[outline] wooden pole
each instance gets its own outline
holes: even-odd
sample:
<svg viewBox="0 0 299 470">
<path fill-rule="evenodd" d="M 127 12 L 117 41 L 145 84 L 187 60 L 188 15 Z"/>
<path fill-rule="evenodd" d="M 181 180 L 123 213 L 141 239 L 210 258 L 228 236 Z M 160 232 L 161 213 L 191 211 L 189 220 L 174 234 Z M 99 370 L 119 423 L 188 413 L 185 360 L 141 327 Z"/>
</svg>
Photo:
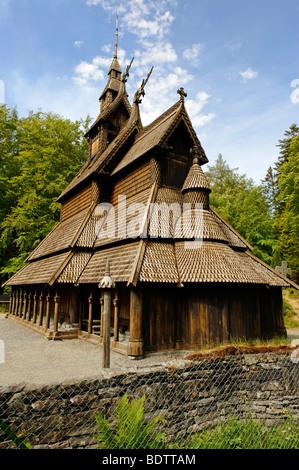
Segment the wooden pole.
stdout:
<svg viewBox="0 0 299 470">
<path fill-rule="evenodd" d="M 111 291 L 108 289 L 104 289 L 104 298 L 103 321 L 103 368 L 110 368 L 110 323 L 111 301 Z"/>
<path fill-rule="evenodd" d="M 93 313 L 93 296 L 91 291 L 88 300 L 89 304 L 89 308 L 88 325 L 88 334 L 91 334 L 92 332 Z"/>
<path fill-rule="evenodd" d="M 22 306 L 22 302 L 23 296 L 22 291 L 20 288 L 19 297 L 18 309 L 17 316 L 20 317 L 21 317 Z"/>
<path fill-rule="evenodd" d="M 24 291 L 24 299 L 23 308 L 22 315 L 22 319 L 26 319 L 27 302 L 28 296 L 28 295 L 26 291 Z"/>
<path fill-rule="evenodd" d="M 113 301 L 114 309 L 114 341 L 118 342 L 117 341 L 119 340 L 119 307 L 120 301 L 118 297 L 118 293 L 115 293 L 115 297 Z"/>
<path fill-rule="evenodd" d="M 40 299 L 39 308 L 39 318 L 38 325 L 41 326 L 42 326 L 43 316 L 43 310 L 44 300 L 43 291 L 42 291 L 39 298 Z"/>
<path fill-rule="evenodd" d="M 130 295 L 130 327 L 129 350 L 129 356 L 136 357 L 142 357 L 144 354 L 144 344 L 142 334 L 142 301 L 143 303 L 142 294 L 142 290 L 132 287 L 131 286 Z"/>
<path fill-rule="evenodd" d="M 28 296 L 28 310 L 27 321 L 30 321 L 31 317 L 31 313 L 32 299 L 32 294 L 30 289 Z"/>
<path fill-rule="evenodd" d="M 33 315 L 32 322 L 35 323 L 36 321 L 37 305 L 37 301 L 38 297 L 37 292 L 36 290 L 34 296 L 33 311 Z"/>
<path fill-rule="evenodd" d="M 15 290 L 13 287 L 12 290 L 11 299 L 10 306 L 11 304 L 10 312 L 13 316 L 14 315 L 14 311 L 15 299 Z"/>
<path fill-rule="evenodd" d="M 49 329 L 50 321 L 50 315 L 51 299 L 50 292 L 48 292 L 48 294 L 46 298 L 46 321 L 45 325 L 46 329 Z"/>
<path fill-rule="evenodd" d="M 58 332 L 58 320 L 59 310 L 59 306 L 61 299 L 60 295 L 59 297 L 56 291 L 56 295 L 54 298 L 54 319 L 53 332 L 56 333 Z"/>
<path fill-rule="evenodd" d="M 103 289 L 103 316 L 102 314 L 103 320 L 103 368 L 110 368 L 110 326 L 111 304 L 111 289 L 115 287 L 115 284 L 111 277 L 110 272 L 110 267 L 109 260 L 107 260 L 106 271 L 103 279 L 99 284 L 99 288 Z"/>
</svg>

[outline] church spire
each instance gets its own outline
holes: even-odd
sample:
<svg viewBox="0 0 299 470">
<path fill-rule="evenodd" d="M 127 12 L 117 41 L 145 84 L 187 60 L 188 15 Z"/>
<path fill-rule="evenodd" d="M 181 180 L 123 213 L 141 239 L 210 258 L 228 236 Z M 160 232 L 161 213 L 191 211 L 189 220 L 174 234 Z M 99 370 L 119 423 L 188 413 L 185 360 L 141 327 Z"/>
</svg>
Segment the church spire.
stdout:
<svg viewBox="0 0 299 470">
<path fill-rule="evenodd" d="M 118 14 L 117 12 L 116 27 L 115 42 L 114 55 L 114 59 L 117 59 L 118 42 Z"/>
</svg>

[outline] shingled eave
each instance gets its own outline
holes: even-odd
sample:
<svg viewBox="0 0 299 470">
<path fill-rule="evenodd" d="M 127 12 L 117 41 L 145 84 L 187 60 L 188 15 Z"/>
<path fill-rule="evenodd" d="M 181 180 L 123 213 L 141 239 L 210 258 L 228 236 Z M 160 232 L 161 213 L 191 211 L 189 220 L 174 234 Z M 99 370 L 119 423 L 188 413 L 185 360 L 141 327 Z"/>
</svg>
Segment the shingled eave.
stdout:
<svg viewBox="0 0 299 470">
<path fill-rule="evenodd" d="M 253 251 L 254 248 L 228 223 L 211 205 L 210 208 L 210 209 L 222 222 L 236 237 L 240 239 L 241 242 L 245 245 L 248 250 Z"/>
<path fill-rule="evenodd" d="M 295 282 L 284 276 L 266 263 L 262 261 L 262 260 L 258 258 L 250 252 L 246 252 L 247 255 L 264 267 L 268 269 L 271 273 L 275 275 L 279 278 L 290 285 L 288 286 L 297 289 L 295 290 L 299 290 L 299 287 Z"/>
</svg>

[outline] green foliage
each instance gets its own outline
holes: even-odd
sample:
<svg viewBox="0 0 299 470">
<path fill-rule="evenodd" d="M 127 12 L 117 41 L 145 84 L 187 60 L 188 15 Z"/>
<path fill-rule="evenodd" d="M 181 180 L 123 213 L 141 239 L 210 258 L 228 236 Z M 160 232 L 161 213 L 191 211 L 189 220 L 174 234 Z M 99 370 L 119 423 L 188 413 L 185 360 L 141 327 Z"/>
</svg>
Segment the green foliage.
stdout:
<svg viewBox="0 0 299 470">
<path fill-rule="evenodd" d="M 159 416 L 146 423 L 144 416 L 144 407 L 145 395 L 139 401 L 133 400 L 130 404 L 126 393 L 120 400 L 114 412 L 112 424 L 98 412 L 96 416 L 96 420 L 98 428 L 98 432 L 95 437 L 98 443 L 98 448 L 105 449 L 161 449 L 166 448 L 164 441 L 164 434 L 157 430 L 158 424 L 164 421 Z"/>
<path fill-rule="evenodd" d="M 32 447 L 27 441 L 21 438 L 14 433 L 11 429 L 4 421 L 0 419 L 0 428 L 4 433 L 7 437 L 8 439 L 12 440 L 19 450 L 20 449 L 31 449 Z"/>
<path fill-rule="evenodd" d="M 32 250 L 36 247 L 55 225 L 59 221 L 60 206 L 55 200 L 73 178 L 87 158 L 87 143 L 83 137 L 91 119 L 73 122 L 51 113 L 30 113 L 27 117 L 19 119 L 15 110 L 9 110 L 4 104 L 0 108 L 0 149 L 1 153 L 0 166 L 0 187 L 1 191 L 0 212 L 0 248 L 1 256 L 0 272 L 3 276 L 2 282 L 22 267 L 24 260 Z"/>
<path fill-rule="evenodd" d="M 277 241 L 274 236 L 273 231 L 273 221 L 271 217 L 271 210 L 264 190 L 262 186 L 256 186 L 252 180 L 243 175 L 239 175 L 236 169 L 231 169 L 223 159 L 222 155 L 219 155 L 215 165 L 209 168 L 206 175 L 211 186 L 212 192 L 210 198 L 211 204 L 254 248 L 253 253 L 264 261 L 270 264 L 273 255 L 277 247 Z"/>
<path fill-rule="evenodd" d="M 278 182 L 278 199 L 280 202 L 280 210 L 277 214 L 275 220 L 275 229 L 278 235 L 278 239 L 284 259 L 287 261 L 292 271 L 293 279 L 299 281 L 299 196 L 299 135 L 293 138 L 288 147 L 288 154 L 287 158 L 280 166 L 280 171 L 277 178 Z"/>
<path fill-rule="evenodd" d="M 212 429 L 205 430 L 191 437 L 190 441 L 186 448 L 199 449 L 299 449 L 299 429 L 298 422 L 291 417 L 282 422 L 278 422 L 271 426 L 267 426 L 265 421 L 257 421 L 250 416 L 242 420 L 236 417 L 231 417 L 224 423 L 219 425 Z M 284 409 L 280 413 L 285 414 Z"/>
</svg>

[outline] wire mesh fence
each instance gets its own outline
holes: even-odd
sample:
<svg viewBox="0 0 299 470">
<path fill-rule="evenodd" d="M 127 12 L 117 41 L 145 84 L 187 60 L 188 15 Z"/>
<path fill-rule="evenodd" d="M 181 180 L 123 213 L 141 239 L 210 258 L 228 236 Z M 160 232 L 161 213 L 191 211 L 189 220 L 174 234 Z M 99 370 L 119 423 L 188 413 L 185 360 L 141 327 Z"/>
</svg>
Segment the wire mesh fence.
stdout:
<svg viewBox="0 0 299 470">
<path fill-rule="evenodd" d="M 298 405 L 299 385 L 299 350 L 287 348 L 277 352 L 245 352 L 237 348 L 228 347 L 217 353 L 190 356 L 184 359 L 144 368 L 141 363 L 135 371 L 113 370 L 102 370 L 96 379 L 32 387 L 21 385 L 0 388 L 0 449 L 14 448 L 53 449 L 61 448 L 78 449 L 100 448 L 105 449 L 171 449 L 232 448 L 249 449 L 254 448 L 299 449 Z"/>
</svg>

